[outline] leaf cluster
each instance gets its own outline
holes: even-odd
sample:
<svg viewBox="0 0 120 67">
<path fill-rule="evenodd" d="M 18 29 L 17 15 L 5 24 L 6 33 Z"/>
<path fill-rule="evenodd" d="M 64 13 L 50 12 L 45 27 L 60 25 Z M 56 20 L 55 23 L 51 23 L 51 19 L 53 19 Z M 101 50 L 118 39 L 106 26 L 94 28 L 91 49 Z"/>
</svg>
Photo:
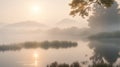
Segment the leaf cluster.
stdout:
<svg viewBox="0 0 120 67">
<path fill-rule="evenodd" d="M 70 15 L 75 16 L 77 15 L 75 14 L 78 14 L 84 18 L 84 17 L 89 15 L 89 10 L 90 12 L 92 7 L 93 9 L 93 6 L 91 5 L 97 4 L 101 6 L 106 8 L 111 7 L 111 6 L 114 2 L 114 0 L 72 0 L 72 1 L 69 5 L 71 6 L 71 10 Z"/>
</svg>

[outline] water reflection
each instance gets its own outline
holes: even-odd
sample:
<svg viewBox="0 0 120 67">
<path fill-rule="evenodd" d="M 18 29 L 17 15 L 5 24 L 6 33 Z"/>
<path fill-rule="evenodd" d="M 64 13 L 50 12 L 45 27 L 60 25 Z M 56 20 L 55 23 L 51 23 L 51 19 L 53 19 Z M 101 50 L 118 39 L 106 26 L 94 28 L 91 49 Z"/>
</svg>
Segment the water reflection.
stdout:
<svg viewBox="0 0 120 67">
<path fill-rule="evenodd" d="M 52 63 L 47 65 L 46 67 L 120 67 L 120 61 L 117 60 L 120 58 L 120 39 L 94 39 L 96 40 L 92 39 L 90 41 L 89 39 L 88 47 L 93 50 L 93 54 L 90 58 L 89 56 L 90 61 L 87 61 L 83 63 L 84 62 L 78 62 L 80 61 L 77 62 L 73 62 L 72 64 L 61 62 L 63 63 L 56 62 L 56 61 Z"/>
<path fill-rule="evenodd" d="M 38 61 L 39 55 L 37 51 L 35 51 L 33 55 L 34 59 L 34 64 L 32 64 L 36 67 L 38 67 Z"/>
<path fill-rule="evenodd" d="M 97 39 L 95 40 L 90 40 L 89 46 L 92 50 L 93 48 L 94 53 L 92 57 L 90 59 L 92 60 L 93 64 L 106 63 L 110 64 L 112 66 L 117 60 L 120 56 L 119 54 L 120 50 L 120 40 L 118 39 Z"/>
<path fill-rule="evenodd" d="M 37 50 L 34 50 L 34 52 L 33 50 L 29 56 L 29 59 L 24 61 L 20 61 L 23 63 L 20 63 L 26 67 L 39 67 L 39 54 Z"/>
<path fill-rule="evenodd" d="M 79 42 L 78 41 L 79 45 L 75 42 L 69 41 L 52 41 L 36 42 L 28 42 L 16 44 L 6 45 L 2 45 L 0 46 L 0 50 L 1 52 L 8 51 L 14 51 L 24 49 L 33 49 L 33 50 L 37 48 L 42 48 L 42 49 L 39 49 L 40 55 L 36 49 L 34 52 L 32 52 L 28 50 L 21 51 L 19 51 L 23 53 L 24 54 L 21 54 L 18 52 L 15 53 L 21 55 L 19 56 L 25 55 L 24 51 L 26 52 L 27 51 L 31 53 L 24 58 L 22 57 L 25 61 L 27 60 L 27 62 L 25 62 L 25 65 L 24 67 L 46 67 L 44 66 L 50 67 L 55 67 L 50 65 L 52 65 L 56 64 L 61 67 L 63 66 L 63 67 L 67 66 L 68 67 L 76 67 L 78 66 L 73 66 L 79 64 L 79 66 L 78 67 L 114 67 L 112 66 L 117 67 L 118 64 L 120 64 L 120 60 L 119 62 L 118 59 L 120 56 L 120 40 L 118 39 L 92 39 L 88 41 L 90 42 L 89 43 L 85 42 Z M 11 53 L 7 54 L 9 52 L 5 52 L 6 55 L 0 54 L 3 55 L 1 58 L 7 57 L 12 58 L 10 57 Z M 55 49 L 59 49 L 64 48 L 66 49 L 60 50 L 48 50 L 46 49 L 51 49 L 49 48 Z M 41 58 L 41 55 L 44 55 L 44 57 L 42 57 L 43 60 L 40 60 Z M 65 48 L 71 48 L 71 47 L 75 47 L 77 48 L 68 49 Z M 24 59 L 27 58 L 29 56 L 30 57 L 29 59 Z M 93 52 L 93 53 L 91 56 L 90 54 Z M 19 65 L 19 67 L 23 67 L 22 66 Z M 92 51 L 88 50 L 90 48 L 91 50 Z M 39 60 L 40 61 L 42 62 L 40 64 Z M 16 57 L 18 55 L 15 55 L 15 56 Z M 8 67 L 6 66 L 5 66 L 3 67 Z M 12 66 L 11 66 L 9 67 L 14 67 Z M 41 50 L 44 49 L 45 49 L 45 50 Z M 53 62 L 56 61 L 58 62 Z M 73 62 L 76 61 L 78 62 Z M 84 61 L 86 62 L 81 62 Z M 88 66 L 83 66 L 86 65 Z M 120 67 L 120 65 L 118 66 L 119 67 Z M 88 49 L 86 49 L 87 47 Z M 5 63 L 4 65 L 6 65 Z M 44 54 L 41 54 L 42 53 Z M 84 57 L 85 56 L 87 57 Z M 17 58 L 18 60 L 18 57 Z M 31 59 L 33 60 L 30 60 Z M 48 63 L 48 66 L 47 65 Z"/>
<path fill-rule="evenodd" d="M 8 45 L 10 44 L 4 45 L 0 45 L 0 50 L 1 52 L 10 51 L 16 51 L 20 50 L 24 48 L 25 49 L 34 49 L 38 48 L 47 49 L 51 49 L 49 48 L 55 49 L 66 48 L 77 47 L 77 43 L 76 42 L 68 41 L 45 41 L 41 42 L 29 42 L 14 44 L 12 44 Z"/>
</svg>

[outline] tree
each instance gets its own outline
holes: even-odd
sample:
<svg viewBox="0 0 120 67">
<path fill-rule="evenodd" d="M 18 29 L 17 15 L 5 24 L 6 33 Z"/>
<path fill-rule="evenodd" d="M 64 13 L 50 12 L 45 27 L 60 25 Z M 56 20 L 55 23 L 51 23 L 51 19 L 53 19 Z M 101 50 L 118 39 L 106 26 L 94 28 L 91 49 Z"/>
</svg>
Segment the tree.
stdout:
<svg viewBox="0 0 120 67">
<path fill-rule="evenodd" d="M 117 2 L 113 2 L 115 3 L 110 7 L 111 8 L 105 9 L 102 7 L 98 5 L 95 5 L 93 11 L 95 11 L 91 13 L 94 14 L 88 17 L 90 18 L 86 21 L 90 22 L 88 24 L 91 29 L 98 32 L 107 32 L 105 31 L 110 32 L 111 32 L 120 30 L 120 11 L 119 4 Z"/>
<path fill-rule="evenodd" d="M 111 6 L 114 2 L 114 0 L 72 0 L 72 2 L 68 5 L 70 5 L 72 10 L 71 9 L 70 15 L 76 16 L 76 14 L 78 14 L 84 18 L 84 17 L 89 15 L 89 11 L 90 11 L 94 4 L 97 4 L 105 8 L 111 7 Z"/>
</svg>

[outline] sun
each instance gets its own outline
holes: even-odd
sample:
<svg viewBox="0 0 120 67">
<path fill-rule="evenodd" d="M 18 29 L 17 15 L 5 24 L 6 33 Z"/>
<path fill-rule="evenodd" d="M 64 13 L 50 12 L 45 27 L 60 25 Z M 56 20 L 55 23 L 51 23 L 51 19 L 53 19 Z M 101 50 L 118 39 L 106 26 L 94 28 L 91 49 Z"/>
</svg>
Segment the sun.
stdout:
<svg viewBox="0 0 120 67">
<path fill-rule="evenodd" d="M 38 5 L 33 5 L 31 8 L 31 12 L 35 14 L 37 14 L 41 12 L 40 6 Z"/>
</svg>

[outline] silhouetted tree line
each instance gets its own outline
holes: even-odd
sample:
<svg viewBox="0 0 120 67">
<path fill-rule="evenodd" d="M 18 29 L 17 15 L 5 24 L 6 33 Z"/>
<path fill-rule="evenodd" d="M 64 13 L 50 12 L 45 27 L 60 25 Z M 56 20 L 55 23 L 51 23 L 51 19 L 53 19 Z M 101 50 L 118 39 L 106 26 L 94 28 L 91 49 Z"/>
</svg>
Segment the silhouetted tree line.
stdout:
<svg viewBox="0 0 120 67">
<path fill-rule="evenodd" d="M 4 52 L 5 51 L 15 51 L 20 50 L 24 48 L 25 49 L 32 49 L 39 48 L 48 49 L 53 48 L 54 49 L 67 48 L 76 47 L 77 45 L 77 43 L 76 42 L 68 41 L 50 41 L 52 42 L 48 41 L 45 41 L 41 42 L 27 42 L 15 44 L 12 44 L 0 45 L 0 51 Z"/>
<path fill-rule="evenodd" d="M 108 39 L 117 38 L 115 39 L 120 38 L 120 31 L 115 31 L 117 32 L 105 32 L 94 35 L 93 35 L 88 38 L 93 39 Z"/>
<path fill-rule="evenodd" d="M 71 64 L 61 63 L 63 64 L 59 64 L 56 62 L 55 62 L 51 63 L 52 64 L 45 66 L 48 67 L 85 67 L 83 65 L 78 62 L 74 62 Z M 106 63 L 102 63 L 94 64 L 94 63 L 91 65 L 87 65 L 87 63 L 83 64 L 88 66 L 86 67 L 115 67 L 111 65 Z M 118 66 L 114 66 L 116 67 L 120 67 L 120 65 L 116 65 Z"/>
<path fill-rule="evenodd" d="M 79 63 L 77 62 L 72 63 L 71 65 L 65 63 L 61 64 L 56 63 L 58 62 L 54 62 L 51 64 L 46 66 L 49 67 L 81 67 Z"/>
</svg>

